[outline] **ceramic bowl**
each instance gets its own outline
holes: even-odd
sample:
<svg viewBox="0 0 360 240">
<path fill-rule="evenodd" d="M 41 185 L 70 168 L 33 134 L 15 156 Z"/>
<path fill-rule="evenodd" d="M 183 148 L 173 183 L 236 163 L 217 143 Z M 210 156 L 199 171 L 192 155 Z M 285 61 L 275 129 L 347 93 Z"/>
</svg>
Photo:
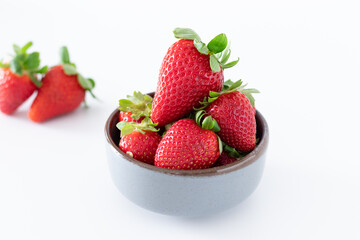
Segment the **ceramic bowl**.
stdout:
<svg viewBox="0 0 360 240">
<path fill-rule="evenodd" d="M 121 193 L 132 202 L 146 209 L 163 214 L 170 215 L 190 217 L 196 217 L 213 214 L 230 208 L 235 206 L 244 200 L 255 190 L 259 183 L 263 172 L 266 154 L 269 138 L 269 132 L 267 124 L 263 116 L 257 110 L 256 115 L 258 144 L 254 150 L 241 160 L 222 166 L 198 170 L 175 170 L 165 169 L 137 161 L 124 153 L 117 147 L 120 139 L 120 133 L 116 126 L 118 120 L 119 110 L 115 109 L 111 114 L 106 122 L 105 129 L 107 158 L 113 182 Z"/>
</svg>

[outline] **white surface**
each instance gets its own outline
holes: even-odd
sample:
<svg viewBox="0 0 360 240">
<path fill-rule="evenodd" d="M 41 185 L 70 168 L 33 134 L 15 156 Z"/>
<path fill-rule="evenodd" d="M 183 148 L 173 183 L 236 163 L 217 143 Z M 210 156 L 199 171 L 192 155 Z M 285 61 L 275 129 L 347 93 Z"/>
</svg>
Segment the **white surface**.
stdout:
<svg viewBox="0 0 360 240">
<path fill-rule="evenodd" d="M 270 239 L 360 239 L 360 209 L 359 106 L 359 90 L 360 18 L 358 1 L 250 1 L 246 3 L 235 1 L 205 1 L 201 3 L 193 1 L 170 2 L 146 1 L 27 1 L 1 0 L 0 14 L 1 18 L 0 57 L 10 52 L 12 43 L 24 44 L 28 39 L 35 42 L 33 50 L 39 50 L 44 63 L 52 65 L 58 62 L 57 49 L 64 44 L 68 46 L 73 60 L 84 75 L 94 78 L 97 83 L 95 92 L 102 101 L 89 100 L 91 109 L 81 108 L 69 115 L 41 124 L 31 123 L 26 116 L 30 100 L 13 116 L 0 115 L 0 239 L 141 239 Z M 193 27 L 206 41 L 220 32 L 226 32 L 232 43 L 233 57 L 240 56 L 241 60 L 238 66 L 225 72 L 225 78 L 241 78 L 262 92 L 256 96 L 257 107 L 267 119 L 270 127 L 270 146 L 263 179 L 255 193 L 245 202 L 231 211 L 209 218 L 192 220 L 158 215 L 135 206 L 118 193 L 110 178 L 105 157 L 103 128 L 106 118 L 117 105 L 119 99 L 135 90 L 149 92 L 155 89 L 159 67 L 166 50 L 175 40 L 172 36 L 172 28 L 179 27 Z"/>
</svg>

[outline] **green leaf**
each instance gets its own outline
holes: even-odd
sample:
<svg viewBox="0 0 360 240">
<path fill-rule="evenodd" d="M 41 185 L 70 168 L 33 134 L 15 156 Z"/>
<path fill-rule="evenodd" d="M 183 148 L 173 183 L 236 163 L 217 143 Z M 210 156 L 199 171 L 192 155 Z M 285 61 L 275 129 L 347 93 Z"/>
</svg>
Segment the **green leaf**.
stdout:
<svg viewBox="0 0 360 240">
<path fill-rule="evenodd" d="M 119 102 L 120 110 L 125 111 L 125 109 L 134 105 L 133 102 L 127 99 L 120 99 Z"/>
<path fill-rule="evenodd" d="M 224 143 L 223 142 L 224 150 L 225 151 L 226 151 L 230 157 L 239 158 L 239 157 L 243 157 L 245 155 L 240 154 L 235 148 L 229 146 Z"/>
<path fill-rule="evenodd" d="M 239 57 L 238 59 L 229 63 L 222 65 L 222 68 L 225 69 L 230 68 L 234 66 L 239 62 Z"/>
<path fill-rule="evenodd" d="M 249 100 L 252 106 L 254 107 L 255 103 L 255 99 L 254 98 L 251 94 L 245 93 L 244 92 L 245 95 Z"/>
<path fill-rule="evenodd" d="M 87 78 L 87 79 L 91 84 L 92 85 L 91 89 L 93 89 L 95 86 L 95 81 L 91 78 Z"/>
<path fill-rule="evenodd" d="M 218 35 L 209 42 L 207 46 L 209 50 L 213 53 L 219 53 L 223 51 L 226 47 L 228 43 L 228 41 L 226 35 L 222 33 Z"/>
<path fill-rule="evenodd" d="M 21 49 L 18 45 L 14 44 L 13 43 L 13 48 L 15 52 L 17 55 L 20 54 L 21 54 Z"/>
<path fill-rule="evenodd" d="M 245 89 L 241 91 L 244 93 L 246 92 L 247 93 L 260 93 L 260 91 L 256 89 L 250 88 L 252 89 Z"/>
<path fill-rule="evenodd" d="M 213 72 L 220 72 L 221 68 L 219 63 L 215 56 L 214 55 L 210 55 L 210 66 Z"/>
<path fill-rule="evenodd" d="M 202 128 L 204 129 L 211 130 L 213 128 L 215 123 L 213 121 L 211 117 L 212 116 L 207 116 L 202 123 Z"/>
<path fill-rule="evenodd" d="M 76 75 L 77 73 L 77 71 L 75 67 L 70 64 L 63 64 L 63 68 L 64 72 L 68 75 Z"/>
<path fill-rule="evenodd" d="M 189 28 L 175 28 L 173 31 L 175 38 L 181 39 L 185 39 L 196 40 L 201 41 L 200 37 L 199 36 L 196 32 Z"/>
<path fill-rule="evenodd" d="M 144 97 L 144 101 L 146 102 L 150 102 L 150 105 L 153 100 L 151 96 L 150 98 L 150 96 L 145 94 Z M 151 109 L 151 104 L 150 107 Z"/>
<path fill-rule="evenodd" d="M 220 156 L 223 151 L 223 143 L 219 136 L 217 135 L 219 150 L 220 154 Z"/>
<path fill-rule="evenodd" d="M 202 122 L 201 127 L 204 129 L 210 130 L 216 132 L 220 131 L 220 128 L 216 120 L 211 117 L 212 116 L 207 116 Z M 197 120 L 197 124 L 200 125 L 198 122 L 200 122 L 202 117 L 204 116 L 205 112 L 204 110 L 203 112 L 199 118 Z"/>
<path fill-rule="evenodd" d="M 7 64 L 0 63 L 0 68 L 9 68 L 10 66 L 11 65 Z"/>
<path fill-rule="evenodd" d="M 195 121 L 200 127 L 201 123 L 201 120 L 204 115 L 205 115 L 205 111 L 203 110 L 199 110 L 201 111 L 197 111 L 195 115 Z"/>
<path fill-rule="evenodd" d="M 21 48 L 20 52 L 24 54 L 25 52 L 26 54 L 26 52 L 33 44 L 31 41 L 27 43 Z"/>
<path fill-rule="evenodd" d="M 231 51 L 232 50 L 229 49 L 225 50 L 224 55 L 222 57 L 220 61 L 220 64 L 224 65 L 228 60 L 230 56 L 231 52 Z"/>
<path fill-rule="evenodd" d="M 78 74 L 77 77 L 78 77 L 78 81 L 82 87 L 86 90 L 90 90 L 92 89 L 94 85 L 93 85 L 92 81 L 88 80 L 90 79 L 85 78 L 80 74 Z"/>
<path fill-rule="evenodd" d="M 142 100 L 144 99 L 144 95 L 140 93 L 142 92 L 139 91 L 134 91 L 133 96 L 141 101 Z"/>
<path fill-rule="evenodd" d="M 229 79 L 230 80 L 225 81 L 223 86 L 222 91 L 227 90 L 229 87 L 230 89 L 231 84 L 232 86 L 234 82 L 233 81 Z"/>
<path fill-rule="evenodd" d="M 123 130 L 121 129 L 127 124 L 129 124 L 129 122 L 121 121 L 122 122 L 118 122 L 116 125 L 116 126 L 119 130 Z"/>
<path fill-rule="evenodd" d="M 209 96 L 213 98 L 216 97 L 220 96 L 221 94 L 218 92 L 210 91 L 209 94 Z"/>
<path fill-rule="evenodd" d="M 212 129 L 212 131 L 217 132 L 221 130 L 221 129 L 216 120 L 214 119 L 213 118 L 214 124 L 214 125 Z"/>
<path fill-rule="evenodd" d="M 30 70 L 35 70 L 39 67 L 40 63 L 40 56 L 39 52 L 34 52 L 30 54 L 29 54 L 25 60 L 25 61 L 24 65 L 25 69 L 32 71 Z"/>
<path fill-rule="evenodd" d="M 22 70 L 21 61 L 20 61 L 18 56 L 17 56 L 11 60 L 10 63 L 10 68 L 12 72 L 17 74 L 21 76 L 22 74 Z"/>
<path fill-rule="evenodd" d="M 209 54 L 209 51 L 205 43 L 202 42 L 195 39 L 194 41 L 194 45 L 200 53 L 207 55 Z"/>
<path fill-rule="evenodd" d="M 141 117 L 149 117 L 151 112 L 152 100 L 153 100 L 150 96 L 142 94 L 142 93 L 138 91 L 139 92 L 134 91 L 133 95 L 126 95 L 127 99 L 120 99 L 119 102 L 119 109 L 122 111 L 127 112 L 131 112 L 132 114 L 132 118 L 136 120 L 137 120 Z"/>
<path fill-rule="evenodd" d="M 48 71 L 48 66 L 46 66 L 42 67 L 42 68 L 35 71 L 35 73 L 44 74 Z"/>
<path fill-rule="evenodd" d="M 252 106 L 255 106 L 255 100 L 253 96 L 252 97 L 252 93 L 261 93 L 256 89 L 245 89 L 241 90 L 242 94 L 243 92 L 244 94 L 249 100 Z"/>
<path fill-rule="evenodd" d="M 88 90 L 91 95 L 94 99 L 98 99 L 94 94 L 92 91 L 93 90 Z"/>
<path fill-rule="evenodd" d="M 40 88 L 42 84 L 40 80 L 39 82 L 38 78 L 37 80 L 33 74 L 31 74 L 29 75 L 33 83 L 39 88 Z"/>
<path fill-rule="evenodd" d="M 129 134 L 135 130 L 137 128 L 132 124 L 127 124 L 123 126 L 121 130 L 121 137 L 122 137 Z"/>
<path fill-rule="evenodd" d="M 60 55 L 61 63 L 66 64 L 70 64 L 70 59 L 68 50 L 66 46 L 64 46 L 60 48 Z"/>
<path fill-rule="evenodd" d="M 153 122 L 152 121 L 149 117 L 147 117 L 145 118 L 141 121 L 142 126 L 143 125 L 153 125 Z"/>
<path fill-rule="evenodd" d="M 242 80 L 239 80 L 237 81 L 230 86 L 227 90 L 230 91 L 235 89 L 241 86 L 242 84 Z"/>
<path fill-rule="evenodd" d="M 138 131 L 142 134 L 144 134 L 146 133 L 142 130 L 144 129 L 135 129 Z"/>
<path fill-rule="evenodd" d="M 129 122 L 122 121 L 120 122 L 116 125 L 117 127 L 121 132 L 121 137 L 125 136 L 125 135 L 129 134 L 135 130 L 140 132 L 145 135 L 145 131 L 150 131 L 157 132 L 161 129 L 156 129 L 157 123 L 154 124 L 149 117 L 145 117 L 142 121 L 141 123 Z"/>
<path fill-rule="evenodd" d="M 208 99 L 208 103 L 211 103 L 215 101 L 218 97 L 214 97 L 214 98 L 209 97 Z"/>
</svg>

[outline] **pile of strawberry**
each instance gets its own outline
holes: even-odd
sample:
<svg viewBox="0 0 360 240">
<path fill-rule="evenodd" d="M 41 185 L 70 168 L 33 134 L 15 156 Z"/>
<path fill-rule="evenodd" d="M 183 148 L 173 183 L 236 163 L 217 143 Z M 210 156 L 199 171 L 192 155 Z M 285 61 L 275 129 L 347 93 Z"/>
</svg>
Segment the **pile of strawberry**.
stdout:
<svg viewBox="0 0 360 240">
<path fill-rule="evenodd" d="M 246 89 L 241 80 L 234 83 L 229 80 L 224 83 L 223 69 L 235 66 L 239 60 L 227 63 L 231 53 L 226 35 L 219 34 L 207 44 L 203 43 L 198 35 L 192 29 L 176 28 L 174 32 L 175 37 L 180 39 L 169 48 L 161 66 L 158 82 L 154 98 L 136 91 L 133 95 L 119 101 L 120 108 L 119 121 L 117 125 L 121 132 L 121 139 L 119 143 L 119 148 L 128 155 L 140 161 L 163 168 L 188 170 L 195 169 L 201 169 L 228 164 L 235 161 L 254 149 L 256 142 L 256 126 L 254 100 L 251 93 L 258 93 L 257 89 Z"/>
<path fill-rule="evenodd" d="M 85 102 L 85 92 L 89 91 L 94 98 L 92 90 L 95 85 L 93 80 L 89 78 L 85 78 L 77 72 L 75 64 L 70 61 L 69 54 L 66 47 L 62 47 L 60 50 L 61 61 L 59 65 L 54 66 L 48 70 L 47 66 L 40 68 L 40 54 L 37 52 L 27 53 L 28 48 L 32 47 L 32 41 L 23 46 L 13 45 L 15 54 L 9 62 L 4 62 L 0 61 L 0 111 L 6 114 L 10 115 L 37 90 L 37 95 L 32 104 L 28 113 L 28 117 L 35 122 L 42 122 L 57 116 L 74 111 L 83 102 Z"/>
</svg>

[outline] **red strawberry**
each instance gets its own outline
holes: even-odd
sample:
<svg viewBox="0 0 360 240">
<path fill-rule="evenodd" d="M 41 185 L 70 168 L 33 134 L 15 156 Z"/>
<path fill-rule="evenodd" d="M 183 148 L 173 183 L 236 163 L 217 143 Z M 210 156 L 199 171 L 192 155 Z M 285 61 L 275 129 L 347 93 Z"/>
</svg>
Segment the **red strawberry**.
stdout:
<svg viewBox="0 0 360 240">
<path fill-rule="evenodd" d="M 137 160 L 150 164 L 154 165 L 154 159 L 157 147 L 161 139 L 161 137 L 158 133 L 149 131 L 144 131 L 144 133 L 140 132 L 136 130 L 122 137 L 119 144 L 119 148 L 125 153 Z"/>
<path fill-rule="evenodd" d="M 120 99 L 119 102 L 119 109 L 121 110 L 119 114 L 119 121 L 134 122 L 141 123 L 142 120 L 146 117 L 150 117 L 151 105 L 153 99 L 150 96 L 142 94 L 141 92 L 137 92 L 135 91 L 133 95 L 127 95 L 127 99 Z"/>
<path fill-rule="evenodd" d="M 220 147 L 218 138 L 214 132 L 210 130 L 203 129 L 197 125 L 195 121 L 191 119 L 181 119 L 173 124 L 163 137 L 156 152 L 155 159 L 155 166 L 172 169 L 184 169 L 184 170 L 208 168 L 214 164 L 216 160 L 220 155 Z"/>
<path fill-rule="evenodd" d="M 70 63 L 68 52 L 66 47 L 61 48 L 62 64 L 52 67 L 42 80 L 42 87 L 38 90 L 38 94 L 33 103 L 29 111 L 28 115 L 30 119 L 36 122 L 42 122 L 52 118 L 75 110 L 85 99 L 85 94 L 86 90 L 90 91 L 94 86 L 94 81 L 91 79 L 86 79 L 78 73 L 74 64 Z"/>
<path fill-rule="evenodd" d="M 238 158 L 231 157 L 227 152 L 223 151 L 220 156 L 216 161 L 214 165 L 213 164 L 214 168 L 216 166 L 221 166 L 229 164 L 236 161 L 237 159 Z"/>
<path fill-rule="evenodd" d="M 156 150 L 161 139 L 161 136 L 156 132 L 159 130 L 154 127 L 158 124 L 153 124 L 149 117 L 145 117 L 140 123 L 123 121 L 118 123 L 117 127 L 121 132 L 121 139 L 119 143 L 119 148 L 124 152 L 130 156 L 140 161 L 150 164 L 154 165 L 154 159 Z"/>
<path fill-rule="evenodd" d="M 244 85 L 238 92 L 237 88 L 241 86 L 242 81 L 238 81 L 222 94 L 212 92 L 209 95 L 215 97 L 211 99 L 211 104 L 204 109 L 212 118 L 216 120 L 220 128 L 218 134 L 222 140 L 228 145 L 242 152 L 248 152 L 254 149 L 256 142 L 256 124 L 255 115 L 256 111 L 253 104 L 254 100 L 250 93 L 257 93 L 257 89 L 243 89 Z"/>
<path fill-rule="evenodd" d="M 131 112 L 126 112 L 120 111 L 119 116 L 119 122 L 123 121 L 128 122 L 134 122 L 141 123 L 141 121 L 145 118 L 143 117 L 142 117 L 137 120 L 136 120 L 131 117 L 134 114 Z"/>
<path fill-rule="evenodd" d="M 29 53 L 31 54 L 26 53 L 27 49 L 32 45 L 32 42 L 28 42 L 25 46 L 21 48 L 14 44 L 15 55 L 13 59 L 7 64 L 0 62 L 0 109 L 3 113 L 7 114 L 11 114 L 26 100 L 31 96 L 38 86 L 42 85 L 36 78 L 36 73 L 44 73 L 48 70 L 46 66 L 40 69 L 39 70 L 40 61 L 38 52 Z"/>
<path fill-rule="evenodd" d="M 218 35 L 207 45 L 200 41 L 199 37 L 195 32 L 190 29 L 181 29 L 179 28 L 174 30 L 175 37 L 182 39 L 174 43 L 168 50 L 163 60 L 161 67 L 155 96 L 151 111 L 151 119 L 155 122 L 162 126 L 177 120 L 191 112 L 196 105 L 208 95 L 209 91 L 221 91 L 224 79 L 222 68 L 223 69 L 236 65 L 237 61 L 227 64 L 225 64 L 229 57 L 230 51 L 228 47 L 226 35 L 222 34 Z M 220 61 L 218 57 L 223 51 L 223 57 Z"/>
</svg>

